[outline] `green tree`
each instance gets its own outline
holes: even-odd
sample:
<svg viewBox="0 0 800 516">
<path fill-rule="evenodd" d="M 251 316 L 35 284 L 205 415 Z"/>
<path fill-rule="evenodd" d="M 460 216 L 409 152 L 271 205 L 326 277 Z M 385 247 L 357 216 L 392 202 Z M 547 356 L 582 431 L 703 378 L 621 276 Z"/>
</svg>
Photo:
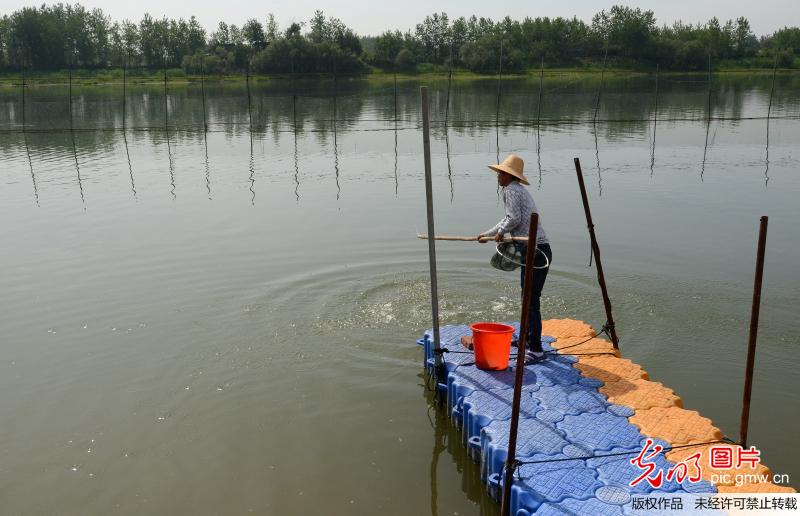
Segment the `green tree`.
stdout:
<svg viewBox="0 0 800 516">
<path fill-rule="evenodd" d="M 426 60 L 433 63 L 441 63 L 445 56 L 449 56 L 449 20 L 447 14 L 443 12 L 427 16 L 423 22 L 416 25 L 415 34 L 421 45 Z"/>
<path fill-rule="evenodd" d="M 652 41 L 655 31 L 655 17 L 653 11 L 648 10 L 644 11 L 638 8 L 634 9 L 624 6 L 614 5 L 607 14 L 604 10 L 594 16 L 592 22 L 592 28 L 599 38 L 608 45 L 609 52 L 620 56 L 638 58 L 646 56 L 652 47 Z"/>
<path fill-rule="evenodd" d="M 401 49 L 403 49 L 404 38 L 400 31 L 386 31 L 375 39 L 375 48 L 372 61 L 376 66 L 389 67 L 393 66 L 396 58 Z"/>
<path fill-rule="evenodd" d="M 242 33 L 246 42 L 252 49 L 259 50 L 266 48 L 267 41 L 263 26 L 262 24 L 255 19 L 251 18 L 242 26 Z"/>
</svg>

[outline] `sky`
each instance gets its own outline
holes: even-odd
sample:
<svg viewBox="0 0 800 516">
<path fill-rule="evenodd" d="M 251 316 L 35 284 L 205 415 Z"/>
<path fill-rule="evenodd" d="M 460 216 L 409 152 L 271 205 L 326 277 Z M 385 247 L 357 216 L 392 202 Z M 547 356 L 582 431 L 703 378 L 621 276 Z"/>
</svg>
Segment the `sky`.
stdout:
<svg viewBox="0 0 800 516">
<path fill-rule="evenodd" d="M 361 35 L 376 35 L 388 29 L 409 30 L 433 12 L 446 12 L 451 19 L 473 15 L 501 19 L 507 15 L 515 19 L 544 16 L 577 17 L 589 23 L 594 13 L 616 4 L 653 10 L 659 25 L 672 23 L 677 20 L 693 24 L 706 21 L 714 16 L 723 21 L 745 15 L 756 35 L 765 35 L 785 26 L 800 26 L 800 7 L 797 0 L 672 0 L 668 1 L 644 0 L 634 1 L 610 0 L 606 3 L 586 0 L 505 0 L 484 1 L 468 0 L 405 0 L 386 2 L 374 0 L 275 0 L 271 2 L 247 1 L 226 2 L 202 0 L 136 0 L 84 0 L 79 2 L 89 8 L 100 7 L 117 22 L 127 18 L 138 22 L 146 11 L 156 18 L 164 16 L 175 18 L 195 16 L 210 33 L 220 21 L 240 25 L 249 18 L 256 18 L 263 22 L 271 11 L 282 28 L 294 21 L 302 22 L 310 19 L 316 9 L 322 10 L 328 16 L 337 17 Z M 40 5 L 43 0 L 0 0 L 0 14 L 8 14 L 24 6 Z M 62 0 L 69 3 L 77 3 L 71 0 Z"/>
</svg>

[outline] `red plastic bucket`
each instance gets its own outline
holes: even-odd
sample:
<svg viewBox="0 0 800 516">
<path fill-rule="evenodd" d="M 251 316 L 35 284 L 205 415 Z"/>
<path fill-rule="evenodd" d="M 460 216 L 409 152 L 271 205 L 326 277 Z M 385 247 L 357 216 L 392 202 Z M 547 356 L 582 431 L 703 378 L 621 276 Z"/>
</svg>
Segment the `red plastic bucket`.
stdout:
<svg viewBox="0 0 800 516">
<path fill-rule="evenodd" d="M 486 322 L 481 322 L 470 325 L 473 333 L 473 342 L 476 367 L 486 370 L 505 370 L 508 366 L 512 338 L 514 331 L 514 327 L 505 324 Z"/>
</svg>

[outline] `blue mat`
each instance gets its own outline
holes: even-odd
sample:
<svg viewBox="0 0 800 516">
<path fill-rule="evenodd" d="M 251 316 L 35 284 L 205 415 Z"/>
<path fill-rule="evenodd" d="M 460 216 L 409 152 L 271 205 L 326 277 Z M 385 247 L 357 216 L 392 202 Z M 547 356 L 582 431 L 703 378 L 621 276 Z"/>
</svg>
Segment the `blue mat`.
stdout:
<svg viewBox="0 0 800 516">
<path fill-rule="evenodd" d="M 690 483 L 664 480 L 657 490 L 644 480 L 632 488 L 628 484 L 643 472 L 629 461 L 636 457 L 646 439 L 627 419 L 635 412 L 628 407 L 611 404 L 598 389 L 604 383 L 598 379 L 583 377 L 573 365 L 576 358 L 551 352 L 544 361 L 524 367 L 516 456 L 520 463 L 512 483 L 511 513 L 520 516 L 531 514 L 557 515 L 572 514 L 615 515 L 636 513 L 630 510 L 632 497 L 653 494 L 716 493 L 715 487 L 708 482 Z M 441 355 L 447 374 L 446 384 L 439 387 L 447 395 L 447 409 L 454 424 L 462 429 L 464 442 L 473 458 L 481 463 L 481 477 L 490 493 L 497 495 L 503 483 L 504 464 L 508 454 L 508 442 L 515 372 L 510 368 L 504 371 L 486 371 L 475 368 L 473 354 L 460 344 L 460 336 L 472 334 L 466 324 L 440 327 L 441 346 L 449 351 Z M 430 330 L 417 343 L 424 348 L 424 364 L 427 369 L 433 367 L 435 354 Z M 651 460 L 659 470 L 667 471 L 673 465 L 661 454 Z M 554 338 L 542 336 L 542 347 L 547 351 L 553 351 Z M 516 350 L 512 348 L 512 365 Z M 518 332 L 518 324 L 512 323 Z"/>
</svg>

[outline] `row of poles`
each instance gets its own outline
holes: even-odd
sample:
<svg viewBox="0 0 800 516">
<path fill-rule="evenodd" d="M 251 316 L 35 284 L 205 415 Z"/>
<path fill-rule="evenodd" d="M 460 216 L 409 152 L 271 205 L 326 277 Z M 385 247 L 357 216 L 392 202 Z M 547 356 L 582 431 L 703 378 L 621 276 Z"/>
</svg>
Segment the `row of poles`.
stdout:
<svg viewBox="0 0 800 516">
<path fill-rule="evenodd" d="M 425 177 L 427 222 L 434 354 L 434 372 L 436 384 L 436 397 L 441 398 L 446 391 L 447 372 L 444 366 L 441 351 L 437 273 L 432 182 L 430 142 L 428 88 L 423 86 L 420 90 L 422 106 L 424 165 Z M 508 444 L 508 453 L 504 469 L 504 478 L 501 502 L 501 516 L 508 516 L 510 509 L 510 497 L 514 470 L 516 466 L 516 447 L 523 378 L 529 309 L 532 293 L 529 286 L 533 284 L 535 269 L 533 265 L 536 249 L 536 244 L 527 246 L 526 263 L 512 405 Z M 768 217 L 762 216 L 760 220 L 756 266 L 751 313 L 741 419 L 739 445 L 746 448 L 748 434 L 752 387 L 767 233 Z M 606 326 L 614 348 L 619 350 L 619 338 L 616 331 L 599 249 L 579 158 L 573 158 L 588 230 L 606 317 Z M 538 225 L 538 213 L 531 213 L 528 242 L 535 242 Z"/>
<path fill-rule="evenodd" d="M 591 123 L 619 121 L 624 122 L 636 121 L 632 119 L 608 120 L 599 118 L 600 107 L 604 84 L 604 79 L 607 63 L 607 53 L 600 72 L 600 80 L 595 96 L 593 113 Z M 706 116 L 701 119 L 706 122 L 708 134 L 708 126 L 714 118 L 712 105 L 713 95 L 712 88 L 713 78 L 711 57 L 708 58 Z M 494 125 L 499 128 L 503 74 L 502 61 L 503 47 L 501 43 L 500 54 L 500 61 L 497 72 L 497 90 L 495 101 Z M 447 84 L 445 108 L 444 127 L 448 126 L 450 122 L 449 118 L 453 77 L 452 58 L 447 73 Z M 653 103 L 654 108 L 652 121 L 654 125 L 658 120 L 660 66 L 656 65 L 654 77 L 655 90 Z M 536 126 L 540 126 L 545 64 L 542 57 L 539 76 L 538 105 L 536 120 Z M 748 117 L 748 119 L 765 118 L 768 124 L 771 118 L 771 106 L 773 101 L 777 68 L 777 58 L 774 64 L 766 117 Z M 206 111 L 205 70 L 201 67 L 200 75 L 201 97 L 204 118 L 203 123 L 204 130 L 208 130 Z M 127 65 L 123 64 L 123 97 L 122 102 L 123 112 L 122 123 L 125 130 L 127 119 L 126 101 L 127 75 Z M 249 123 L 252 127 L 252 98 L 250 86 L 250 72 L 247 66 L 245 73 Z M 165 130 L 169 129 L 166 94 L 168 77 L 165 58 L 163 65 L 163 80 L 165 96 Z M 25 69 L 23 68 L 21 80 L 23 108 L 23 131 L 27 130 L 24 107 L 26 82 Z M 293 108 L 295 110 L 297 99 L 296 74 L 291 72 Z M 71 112 L 72 100 L 72 70 L 71 65 L 68 71 L 69 104 Z M 335 85 L 337 79 L 336 64 L 334 59 L 333 70 L 333 80 Z M 397 88 L 395 72 L 394 93 L 396 104 Z M 72 112 L 70 114 L 70 130 L 73 130 Z M 549 120 L 561 123 L 564 120 Z"/>
<path fill-rule="evenodd" d="M 175 175 L 169 130 L 168 78 L 165 54 L 163 64 L 164 116 L 165 139 L 168 153 L 171 194 L 175 198 Z M 72 83 L 73 83 L 71 60 L 68 75 L 68 91 L 69 127 L 77 178 L 82 200 L 85 205 L 85 200 L 75 137 Z M 253 129 L 252 96 L 250 84 L 250 71 L 248 66 L 245 73 L 250 145 L 249 183 L 252 196 L 251 203 L 255 202 L 255 166 L 253 152 Z M 607 60 L 606 47 L 592 120 L 595 144 L 598 179 L 602 193 L 602 171 L 600 165 L 597 126 Z M 23 67 L 21 90 L 22 108 L 22 132 L 31 175 L 36 203 L 39 204 L 38 188 L 31 158 L 27 135 L 26 102 L 26 83 L 25 68 Z M 207 134 L 208 130 L 208 118 L 206 105 L 205 70 L 201 64 L 200 82 L 203 118 L 206 182 L 209 198 L 211 197 Z M 127 59 L 123 65 L 122 130 L 134 198 L 136 191 L 126 132 L 127 128 Z M 299 171 L 297 141 L 297 102 L 296 77 L 292 58 L 292 107 L 294 143 L 296 196 L 299 201 Z M 500 153 L 499 135 L 503 69 L 503 44 L 501 40 L 497 76 L 497 90 L 494 123 L 495 127 L 497 161 Z M 711 59 L 709 55 L 708 66 L 708 88 L 706 115 L 706 131 L 703 157 L 700 174 L 702 180 L 705 168 L 712 115 L 712 74 Z M 333 97 L 334 164 L 337 188 L 337 200 L 340 192 L 338 159 L 337 120 L 337 81 L 336 62 L 334 58 L 333 65 L 334 92 Z M 544 74 L 544 58 L 542 58 L 539 77 L 538 105 L 536 120 L 537 163 L 541 182 L 541 149 L 540 132 Z M 774 95 L 777 64 L 777 58 L 774 64 L 766 120 L 766 148 L 765 185 L 769 180 L 769 137 L 771 110 Z M 652 176 L 654 168 L 659 95 L 659 69 L 657 65 L 655 75 L 655 90 L 650 167 Z M 444 125 L 448 157 L 449 153 L 449 137 L 448 133 L 453 73 L 452 49 L 448 70 Z M 397 102 L 397 78 L 394 73 L 394 121 L 395 143 L 397 142 L 398 121 Z M 397 169 L 397 148 L 395 145 L 395 183 L 398 188 Z M 452 185 L 452 171 L 448 167 L 448 174 Z"/>
</svg>

